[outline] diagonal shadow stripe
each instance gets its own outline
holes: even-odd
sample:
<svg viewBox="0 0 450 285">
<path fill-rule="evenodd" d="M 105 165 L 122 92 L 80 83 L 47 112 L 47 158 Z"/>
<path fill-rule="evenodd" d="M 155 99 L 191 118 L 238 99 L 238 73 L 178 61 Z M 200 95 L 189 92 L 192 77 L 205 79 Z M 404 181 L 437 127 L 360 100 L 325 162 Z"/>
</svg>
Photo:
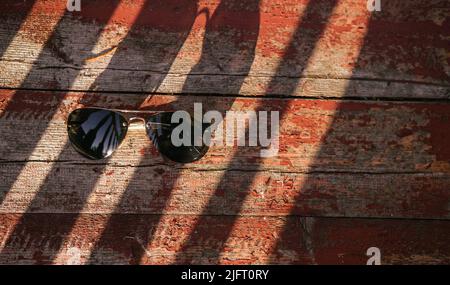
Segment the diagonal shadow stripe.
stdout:
<svg viewBox="0 0 450 285">
<path fill-rule="evenodd" d="M 177 15 L 179 23 L 182 23 L 181 30 L 174 39 L 170 39 L 170 44 L 166 44 L 164 49 L 150 49 L 151 54 L 146 57 L 159 58 L 159 62 L 148 61 L 143 63 L 136 68 L 142 70 L 152 70 L 154 65 L 165 65 L 161 74 L 167 74 L 186 40 L 197 16 L 198 5 L 196 1 L 185 0 L 181 1 L 158 1 L 150 0 L 145 5 L 135 24 L 136 28 L 139 28 L 140 23 L 145 21 L 149 16 L 152 10 L 164 9 L 173 10 Z M 98 241 L 93 245 L 91 253 L 86 263 L 91 263 L 100 264 L 105 262 L 101 255 L 96 253 L 98 245 L 102 243 L 102 239 L 109 234 L 111 228 L 115 228 L 116 222 L 116 215 L 109 215 L 109 219 L 103 230 L 99 235 Z M 127 52 L 127 48 L 136 44 L 136 37 L 130 36 L 119 45 L 118 50 L 111 61 L 110 66 L 122 64 L 132 56 Z M 130 195 L 136 194 L 133 183 L 134 178 L 133 173 L 138 167 L 143 166 L 145 158 L 143 158 L 139 165 L 135 166 L 126 187 L 121 194 L 115 207 L 113 213 L 120 212 Z M 167 191 L 166 195 L 169 195 L 179 171 L 177 168 L 169 167 L 170 174 L 161 187 Z M 146 83 L 145 89 L 157 90 L 160 85 L 166 77 L 162 75 Z M 107 69 L 98 77 L 96 85 L 100 86 L 109 79 L 114 71 Z M 132 242 L 135 240 L 129 240 L 132 244 L 134 256 L 131 257 L 131 263 L 138 263 L 139 261 L 141 248 Z M 131 234 L 141 231 L 137 228 L 133 228 L 133 223 L 119 226 L 128 228 Z M 168 22 L 164 25 L 165 20 L 161 19 L 157 24 L 164 27 L 172 24 Z M 151 203 L 152 197 L 144 197 L 150 201 L 142 201 L 142 203 Z M 146 39 L 150 47 L 152 42 L 151 39 Z M 160 110 L 165 110 L 166 106 L 159 106 Z M 106 166 L 101 166 L 100 173 L 104 170 Z M 116 243 L 123 243 L 128 241 L 121 240 Z M 147 98 L 144 95 L 142 102 Z M 156 54 L 163 52 L 165 54 Z M 167 108 L 172 108 L 168 105 Z M 158 40 L 153 41 L 158 42 Z"/>
<path fill-rule="evenodd" d="M 303 260 L 305 259 L 300 257 L 293 263 L 300 264 L 316 264 L 317 262 L 314 253 L 312 235 L 312 229 L 314 225 L 312 218 L 306 217 L 300 217 L 291 222 L 287 221 L 280 233 L 273 251 L 270 256 L 269 263 L 275 263 L 278 261 L 283 259 L 277 252 L 293 250 L 297 249 L 300 246 L 303 252 L 307 252 L 309 260 Z M 292 224 L 298 222 L 300 223 L 302 231 L 299 239 L 295 238 L 292 238 L 292 235 L 298 236 L 298 233 L 292 233 L 291 228 L 299 228 Z M 301 201 L 301 195 L 298 195 L 292 211 L 288 216 L 293 216 L 296 214 L 294 210 L 296 205 Z M 339 109 L 337 109 L 334 116 L 333 121 L 339 116 Z M 352 81 L 346 89 L 347 90 L 351 89 Z M 304 185 L 314 182 L 307 180 Z M 333 130 L 333 122 L 329 128 Z M 321 157 L 320 150 L 318 152 L 318 157 Z M 314 168 L 314 166 L 310 164 L 309 168 Z M 368 32 L 370 34 L 370 22 Z M 361 51 L 365 49 L 361 47 Z M 359 58 L 356 62 L 360 62 Z M 344 92 L 344 98 L 346 92 Z M 325 139 L 321 141 L 327 141 Z M 329 135 L 327 134 L 325 138 Z"/>
<path fill-rule="evenodd" d="M 260 22 L 259 7 L 259 0 L 246 1 L 246 6 L 248 17 L 245 26 L 232 27 L 237 20 L 229 15 L 235 10 L 241 8 L 239 0 L 222 0 L 207 22 L 202 49 L 202 54 L 199 61 L 189 74 L 184 84 L 182 93 L 186 93 L 190 86 L 209 83 L 200 74 L 211 72 L 211 65 L 215 66 L 218 74 L 226 74 L 227 88 L 224 92 L 228 94 L 238 94 L 246 76 L 237 77 L 229 74 L 248 74 L 254 60 Z M 157 218 L 145 229 L 139 229 L 140 222 L 130 223 L 126 225 L 120 224 L 121 217 L 113 215 L 108 222 L 102 235 L 94 247 L 88 262 L 97 264 L 108 262 L 103 258 L 104 252 L 108 252 L 108 247 L 115 244 L 127 242 L 132 249 L 132 263 L 141 263 L 145 257 L 151 264 L 151 256 L 146 256 L 145 248 L 148 243 L 152 241 L 155 230 L 161 222 L 162 214 Z M 166 169 L 164 174 L 166 178 L 163 188 L 166 192 L 158 203 L 157 213 L 163 212 L 175 183 L 181 174 L 179 168 Z M 129 198 L 136 195 L 133 183 L 139 179 L 134 176 L 129 183 L 129 185 L 122 195 L 115 212 L 119 212 Z M 210 109 L 217 110 L 229 110 L 234 100 L 218 101 L 201 102 Z M 115 240 L 114 232 L 119 226 L 122 231 L 128 231 L 133 235 L 131 239 L 124 241 Z M 239 36 L 246 35 L 246 43 L 238 42 Z M 142 160 L 141 167 L 146 163 Z M 152 203 L 150 196 L 148 203 Z"/>
<path fill-rule="evenodd" d="M 205 241 L 204 237 L 208 234 L 207 230 L 208 226 L 205 217 L 212 212 L 217 207 L 221 205 L 227 205 L 227 211 L 234 215 L 240 212 L 246 195 L 242 195 L 237 199 L 229 202 L 226 198 L 220 201 L 217 201 L 220 192 L 238 188 L 249 190 L 249 187 L 258 171 L 247 174 L 249 175 L 240 181 L 233 181 L 236 177 L 231 169 L 239 163 L 242 150 L 237 150 L 229 165 L 229 169 L 223 175 L 214 193 L 211 197 L 201 214 L 199 219 L 193 228 L 189 237 L 180 250 L 176 257 L 175 263 L 199 263 L 194 260 L 195 257 L 189 256 L 190 249 L 201 247 L 205 252 L 207 263 L 212 264 L 217 264 L 220 260 L 220 255 L 224 248 L 227 240 L 230 237 L 231 231 L 238 216 L 234 216 L 234 221 L 226 225 L 226 230 L 219 233 L 214 233 L 214 237 L 218 240 L 218 246 L 213 248 L 208 248 L 206 244 L 201 243 Z M 312 55 L 315 47 L 326 27 L 327 23 L 336 4 L 337 0 L 332 1 L 310 1 L 300 20 L 299 24 L 293 35 L 290 43 L 281 62 L 277 68 L 276 75 L 280 74 L 285 70 L 289 69 L 291 57 L 302 57 L 301 65 L 296 68 L 299 76 L 306 67 L 309 59 Z M 289 100 L 280 100 L 281 102 L 277 109 L 280 113 L 280 120 L 281 122 L 289 105 Z M 290 86 L 286 86 L 289 94 L 293 93 L 298 84 L 298 80 L 293 80 Z M 256 111 L 270 110 L 274 107 L 267 105 L 263 101 Z M 312 21 L 315 23 L 314 28 L 310 30 L 302 27 L 302 23 L 307 23 Z M 309 49 L 298 50 L 299 43 L 310 42 Z M 274 89 L 276 82 L 275 77 L 269 84 L 268 90 Z M 259 157 L 255 162 L 259 165 L 258 170 L 263 160 Z"/>
<path fill-rule="evenodd" d="M 71 61 L 70 57 L 67 53 L 57 49 L 63 34 L 71 30 L 67 30 L 70 25 L 73 15 L 69 12 L 65 12 L 60 20 L 55 27 L 49 38 L 46 42 L 34 65 L 22 83 L 20 89 L 31 84 L 43 73 L 39 69 L 39 62 L 45 62 L 49 60 L 53 60 L 53 55 L 64 61 Z M 32 132 L 27 133 L 28 144 L 23 156 L 30 157 L 48 126 L 48 124 L 43 124 L 35 127 Z M 10 101 L 6 107 L 4 113 L 8 113 L 9 110 L 20 110 L 21 106 L 25 98 L 29 98 L 29 91 L 21 90 L 17 90 L 12 96 Z M 13 173 L 9 173 L 11 177 L 16 177 L 16 179 L 10 179 L 10 182 L 3 182 L 1 187 L 6 190 L 10 189 L 17 178 L 23 170 L 25 165 L 24 166 L 16 169 Z M 68 82 L 70 86 L 75 80 L 80 71 L 77 70 L 72 70 L 64 75 L 64 81 Z M 96 43 L 96 37 L 86 37 L 84 44 L 79 48 L 88 49 L 92 49 Z M 103 12 L 108 19 L 113 13 L 120 0 L 116 0 L 109 5 Z M 47 112 L 46 116 L 51 119 L 55 114 L 59 108 L 55 108 Z M 60 104 L 63 97 L 61 96 L 54 96 L 50 94 L 57 103 Z M 0 204 L 3 200 L 7 196 L 7 192 L 0 197 Z M 3 139 L 12 141 L 13 140 L 5 136 Z M 73 50 L 73 53 L 82 52 Z M 49 51 L 52 55 L 48 55 Z M 104 0 L 96 0 L 99 1 L 106 1 Z"/>
<path fill-rule="evenodd" d="M 45 44 L 43 49 L 36 62 L 38 62 L 32 68 L 23 82 L 21 86 L 27 86 L 41 73 L 39 70 L 39 62 L 45 62 L 48 58 L 47 52 L 50 51 L 64 61 L 70 61 L 70 56 L 58 50 L 58 44 L 68 30 L 67 29 L 70 25 L 73 15 L 69 11 L 65 13 L 54 29 L 51 35 Z M 33 131 L 33 135 L 28 133 L 29 145 L 25 155 L 29 157 L 47 128 L 48 124 L 37 127 Z M 24 231 L 24 220 L 26 215 L 24 215 L 19 222 L 5 243 L 5 245 L 0 255 L 0 260 L 4 252 L 14 247 L 14 241 L 13 237 Z M 18 90 L 12 97 L 11 101 L 6 108 L 6 113 L 10 109 L 20 109 L 20 105 L 23 99 L 27 97 L 29 92 L 24 90 Z M 115 0 L 108 3 L 102 13 L 102 17 L 107 18 L 99 26 L 101 30 L 115 11 L 121 0 Z M 2 183 L 1 187 L 5 189 L 10 189 L 24 169 L 25 165 L 16 169 L 10 175 L 17 178 L 11 180 L 11 184 Z M 92 50 L 97 42 L 97 36 L 92 37 L 85 37 L 82 49 Z M 79 74 L 79 70 L 74 70 L 66 74 L 64 80 L 71 85 L 73 84 Z M 40 189 L 27 208 L 27 212 L 33 209 L 39 200 L 41 191 Z M 59 108 L 54 108 L 47 113 L 48 118 L 52 118 Z M 62 101 L 63 96 L 54 96 L 49 94 L 53 100 L 57 100 L 59 105 Z M 96 6 L 96 1 L 106 1 L 104 0 L 96 0 L 88 4 Z M 6 197 L 7 193 L 4 193 L 0 202 Z M 81 51 L 73 51 L 74 53 Z M 74 61 L 70 63 L 76 64 Z M 86 6 L 83 7 L 87 10 Z M 63 151 L 66 150 L 67 146 Z"/>
<path fill-rule="evenodd" d="M 114 72 L 114 66 L 126 64 L 130 57 L 136 57 L 141 54 L 130 54 L 130 47 L 137 45 L 136 41 L 138 37 L 136 35 L 143 25 L 156 29 L 164 26 L 164 19 L 160 17 L 160 22 L 155 19 L 148 23 L 148 18 L 154 16 L 154 11 L 166 10 L 181 11 L 181 15 L 179 11 L 177 26 L 183 25 L 180 32 L 171 38 L 171 44 L 164 47 L 164 54 L 160 54 L 160 58 L 160 62 L 148 61 L 150 62 L 142 62 L 140 66 L 133 66 L 130 68 L 145 70 L 152 70 L 151 65 L 164 65 L 164 70 L 161 72 L 168 72 L 180 49 L 183 45 L 197 15 L 197 2 L 188 0 L 178 1 L 147 0 L 144 4 L 131 28 L 126 36 L 117 47 L 117 51 L 113 56 L 107 67 L 96 79 L 91 86 L 100 87 L 105 86 L 110 79 Z M 58 166 L 55 165 L 50 171 L 45 181 L 34 199 L 30 205 L 30 209 L 40 204 L 42 200 L 46 198 L 46 190 L 54 183 L 53 179 L 56 177 L 70 182 L 71 177 L 61 177 Z M 89 197 L 89 195 L 94 189 L 100 178 L 98 175 L 104 172 L 110 159 L 104 159 L 100 165 L 96 165 L 94 174 L 83 185 L 85 188 L 83 193 L 85 197 Z M 63 226 L 58 229 L 62 237 L 69 236 L 80 214 L 75 214 L 67 217 Z M 45 255 L 48 262 L 54 262 L 64 243 L 63 238 L 52 243 L 52 251 Z M 67 143 L 57 160 L 62 160 L 73 152 L 71 145 Z M 145 87 L 156 90 L 165 77 L 161 76 L 153 80 Z M 76 213 L 80 213 L 88 200 L 84 200 L 77 204 L 75 208 L 70 209 Z M 153 58 L 157 57 L 154 50 L 150 49 L 146 55 Z M 149 46 L 158 39 L 147 38 L 146 41 Z M 128 101 L 125 94 L 122 101 L 126 103 Z M 12 234 L 20 233 L 21 229 L 19 228 Z M 142 95 L 142 103 L 148 96 Z M 85 94 L 86 101 L 89 101 L 89 95 Z M 170 185 L 166 185 L 167 189 L 171 189 Z M 160 53 L 163 51 L 159 49 Z"/>
<path fill-rule="evenodd" d="M 302 205 L 304 197 L 310 197 L 312 191 L 316 190 L 317 186 L 315 179 L 310 176 L 302 183 L 300 192 L 295 199 L 289 216 L 296 216 L 296 219 L 287 219 L 286 223 L 279 233 L 278 239 L 270 255 L 270 259 L 269 263 L 279 263 L 280 260 L 290 260 L 289 263 L 299 264 L 304 263 L 302 259 L 283 256 L 287 252 L 298 252 L 299 240 L 304 251 L 308 253 L 312 263 L 322 264 L 333 258 L 332 254 L 327 254 L 325 260 L 322 260 L 320 255 L 315 254 L 314 241 L 319 239 L 320 234 L 315 226 L 315 218 L 299 215 L 299 207 L 296 205 Z M 352 103 L 343 101 L 339 103 L 334 113 L 332 121 L 326 132 L 321 139 L 322 143 L 313 160 L 309 168 L 312 170 L 319 169 L 324 161 L 330 160 L 330 148 L 335 148 L 334 143 L 336 134 L 348 133 L 348 129 L 342 130 L 342 121 L 348 121 L 345 116 L 345 109 L 350 107 Z M 376 53 L 381 49 L 386 47 L 380 37 L 376 36 L 380 34 L 380 22 L 378 18 L 378 24 L 374 18 L 381 17 L 375 13 L 370 16 L 367 25 L 366 33 L 361 43 L 353 70 L 353 77 L 357 77 L 359 73 L 364 73 L 367 63 L 367 58 Z M 414 11 L 414 14 L 421 9 L 426 9 L 431 6 L 438 7 L 444 4 L 438 0 L 432 3 L 419 0 L 413 1 L 391 0 L 383 4 L 383 9 L 390 12 L 383 16 L 387 17 L 386 22 L 395 25 L 395 19 L 399 19 L 405 15 L 405 11 Z M 433 77 L 440 78 L 449 78 L 440 66 L 433 66 L 431 69 L 436 72 L 430 72 L 430 67 L 426 62 L 414 56 L 415 52 L 411 52 L 410 56 L 407 60 L 413 60 L 414 64 L 420 66 L 425 69 L 429 68 L 425 74 L 433 74 Z M 351 80 L 343 92 L 343 98 L 348 97 L 349 93 L 353 93 L 356 88 L 356 81 Z M 365 160 L 370 161 L 376 157 L 379 153 L 375 151 L 364 151 Z M 438 45 L 434 36 L 421 39 L 422 43 L 429 41 L 428 44 L 433 46 Z M 300 223 L 303 233 L 293 233 L 291 229 L 296 227 L 293 223 Z M 396 63 L 390 63 L 396 66 L 406 65 L 398 59 L 391 59 Z M 353 123 L 355 130 L 361 127 L 357 123 Z M 374 129 L 373 137 L 379 136 Z M 398 32 L 394 31 L 395 37 L 399 36 Z M 357 151 L 353 151 L 355 156 L 358 156 Z M 424 50 L 428 46 L 424 43 Z M 398 122 L 392 122 L 393 125 L 398 124 Z M 339 150 L 333 152 L 339 152 Z"/>
<path fill-rule="evenodd" d="M 8 48 L 16 36 L 20 29 L 22 24 L 24 23 L 32 9 L 35 4 L 36 0 L 21 1 L 21 2 L 14 0 L 3 0 L 0 4 L 0 10 L 4 13 L 4 17 L 12 17 L 13 23 L 7 20 L 1 25 L 7 27 L 7 31 L 2 32 L 2 42 L 0 42 L 0 58 L 2 58 L 5 52 Z"/>
</svg>

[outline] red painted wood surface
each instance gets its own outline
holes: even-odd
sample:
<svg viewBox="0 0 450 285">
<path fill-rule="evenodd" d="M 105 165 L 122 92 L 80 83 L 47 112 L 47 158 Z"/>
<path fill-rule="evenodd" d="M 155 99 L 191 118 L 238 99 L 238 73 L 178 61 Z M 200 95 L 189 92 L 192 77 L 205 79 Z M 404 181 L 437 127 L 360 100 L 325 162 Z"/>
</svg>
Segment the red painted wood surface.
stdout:
<svg viewBox="0 0 450 285">
<path fill-rule="evenodd" d="M 0 92 L 1 133 L 5 142 L 19 142 L 15 144 L 5 144 L 1 153 L 3 164 L 0 168 L 4 180 L 1 188 L 2 212 L 13 212 L 27 209 L 34 212 L 76 212 L 84 209 L 89 212 L 109 212 L 111 200 L 131 184 L 117 211 L 161 214 L 200 213 L 206 207 L 205 214 L 285 215 L 289 214 L 306 215 L 366 217 L 425 218 L 445 219 L 449 217 L 450 158 L 447 146 L 450 136 L 446 129 L 450 121 L 450 109 L 448 103 L 347 101 L 240 98 L 236 100 L 210 96 L 182 97 L 178 96 L 156 95 L 149 100 L 146 95 L 57 93 L 22 91 L 18 94 L 11 90 Z M 280 129 L 280 150 L 276 157 L 260 159 L 260 147 L 213 146 L 202 160 L 190 165 L 167 164 L 152 146 L 143 129 L 131 130 L 123 146 L 110 160 L 91 161 L 79 156 L 67 141 L 65 120 L 71 111 L 82 106 L 151 110 L 192 110 L 195 102 L 203 103 L 207 112 L 209 100 L 213 100 L 220 111 L 246 111 L 255 110 L 265 103 L 267 111 L 285 109 L 286 115 Z M 27 182 L 33 179 L 40 184 L 32 188 Z M 18 126 L 29 131 L 25 134 L 16 130 Z M 30 153 L 29 145 L 36 143 L 37 147 Z M 88 193 L 93 198 L 86 202 Z"/>
<path fill-rule="evenodd" d="M 277 217 L 248 217 L 208 216 L 200 226 L 196 227 L 199 220 L 195 216 L 177 215 L 168 215 L 164 216 L 150 215 L 123 214 L 110 216 L 86 214 L 41 214 L 25 216 L 18 227 L 21 234 L 13 237 L 4 245 L 4 249 L 0 258 L 1 262 L 28 264 L 33 263 L 46 264 L 57 262 L 109 264 L 176 264 L 180 263 L 211 264 L 285 264 L 289 263 L 312 264 L 365 264 L 368 258 L 366 252 L 368 248 L 375 246 L 382 250 L 384 264 L 429 264 L 450 262 L 448 237 L 450 233 L 447 221 L 311 218 Z M 2 215 L 0 233 L 5 234 L 13 228 L 20 219 L 17 214 Z M 281 241 L 275 233 L 281 231 L 285 227 L 289 231 Z M 67 235 L 67 227 L 75 218 L 78 222 Z M 229 228 L 233 228 L 226 242 L 223 238 Z M 108 223 L 107 229 L 102 228 Z"/>
<path fill-rule="evenodd" d="M 383 12 L 370 14 L 364 0 L 266 1 L 251 0 L 244 3 L 235 0 L 211 1 L 179 0 L 125 1 L 97 0 L 84 3 L 81 13 L 65 13 L 65 1 L 37 0 L 28 15 L 31 0 L 23 1 L 6 0 L 0 3 L 0 9 L 7 12 L 0 15 L 1 43 L 4 52 L 0 67 L 0 85 L 7 87 L 85 90 L 181 93 L 264 95 L 275 94 L 313 97 L 410 98 L 434 98 L 449 99 L 448 76 L 447 40 L 449 28 L 447 0 L 422 1 L 389 0 L 383 3 Z"/>
<path fill-rule="evenodd" d="M 368 247 L 380 247 L 384 264 L 449 263 L 450 150 L 449 11 L 448 0 L 383 0 L 381 12 L 368 13 L 364 0 L 238 1 L 145 0 L 84 1 L 81 14 L 65 12 L 65 1 L 44 0 L 0 1 L 0 226 L 0 264 L 83 263 L 126 264 L 216 263 L 229 264 L 303 263 L 310 264 L 366 264 Z M 78 155 L 67 141 L 65 119 L 71 110 L 84 106 L 148 110 L 192 109 L 194 102 L 202 102 L 206 110 L 232 111 L 275 110 L 280 112 L 280 151 L 277 157 L 261 159 L 259 147 L 213 147 L 204 159 L 188 166 L 164 161 L 151 145 L 142 128 L 131 129 L 123 146 L 109 160 L 89 161 Z"/>
</svg>

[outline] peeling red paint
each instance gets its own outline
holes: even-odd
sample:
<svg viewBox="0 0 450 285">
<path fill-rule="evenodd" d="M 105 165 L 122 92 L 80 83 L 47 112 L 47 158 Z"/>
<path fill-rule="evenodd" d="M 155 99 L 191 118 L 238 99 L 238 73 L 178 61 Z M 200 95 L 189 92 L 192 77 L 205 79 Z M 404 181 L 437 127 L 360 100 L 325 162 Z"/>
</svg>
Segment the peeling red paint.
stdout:
<svg viewBox="0 0 450 285">
<path fill-rule="evenodd" d="M 29 211 L 21 220 L 19 214 L 0 214 L 0 241 L 6 241 L 6 249 L 0 253 L 0 263 L 66 263 L 67 257 L 56 257 L 72 246 L 81 250 L 83 262 L 93 253 L 92 262 L 161 264 L 191 262 L 232 264 L 265 263 L 302 263 L 365 264 L 365 249 L 378 245 L 383 251 L 383 261 L 387 263 L 449 263 L 448 241 L 450 150 L 450 108 L 447 102 L 335 101 L 341 94 L 332 93 L 333 100 L 320 100 L 316 98 L 333 91 L 316 82 L 341 81 L 353 74 L 347 94 L 360 98 L 371 95 L 373 84 L 379 84 L 375 98 L 447 98 L 449 77 L 447 66 L 449 20 L 444 9 L 429 9 L 436 1 L 387 1 L 382 13 L 373 13 L 367 26 L 369 14 L 360 0 L 337 1 L 340 7 L 332 7 L 332 1 L 216 1 L 121 1 L 97 0 L 84 3 L 81 13 L 65 12 L 65 1 L 18 1 L 7 0 L 0 3 L 1 19 L 19 27 L 27 16 L 35 16 L 37 24 L 22 26 L 22 40 L 30 46 L 29 54 L 40 53 L 38 45 L 46 43 L 43 53 L 49 58 L 26 58 L 40 68 L 54 63 L 55 75 L 27 81 L 21 88 L 49 88 L 55 91 L 0 90 L 0 126 L 3 140 L 18 142 L 13 148 L 2 141 L 0 173 L 14 191 L 0 184 L 0 197 L 8 193 L 9 205 L 0 205 L 12 212 Z M 64 121 L 71 110 L 85 106 L 146 110 L 192 109 L 193 102 L 202 102 L 210 108 L 212 99 L 222 111 L 273 110 L 285 112 L 280 135 L 279 157 L 260 159 L 259 149 L 213 148 L 205 158 L 189 166 L 166 164 L 155 148 L 144 146 L 149 141 L 145 133 L 131 136 L 129 143 L 119 150 L 116 165 L 105 162 L 108 168 L 83 160 L 71 150 L 58 151 L 58 140 L 31 150 L 36 141 L 17 132 L 17 124 L 31 131 L 53 124 L 48 132 L 58 137 L 65 134 Z M 67 89 L 65 71 L 80 68 L 79 74 L 86 72 L 83 59 L 76 64 L 61 49 L 67 49 L 74 55 L 88 52 L 92 46 L 79 50 L 69 39 L 70 25 L 103 34 L 112 41 L 122 41 L 120 32 L 130 29 L 127 42 L 117 49 L 129 59 L 139 56 L 148 57 L 147 48 L 164 55 L 171 52 L 170 45 L 181 46 L 189 33 L 198 46 L 188 46 L 177 59 L 197 59 L 208 53 L 207 49 L 223 45 L 223 57 L 233 62 L 223 70 L 209 63 L 199 74 L 205 82 L 221 82 L 220 76 L 238 76 L 251 87 L 240 95 L 310 96 L 313 100 L 301 98 L 238 98 L 195 89 L 195 93 L 207 94 L 198 97 L 161 94 L 151 99 L 143 94 L 64 93 L 56 89 Z M 112 216 L 106 197 L 117 178 L 132 170 L 136 176 L 123 182 L 130 185 Z M 28 179 L 42 177 L 43 182 L 31 206 L 23 204 L 29 194 L 28 183 L 16 183 L 14 172 Z M 168 69 L 159 69 L 159 62 L 149 67 L 131 66 L 125 75 L 147 72 L 145 80 L 167 75 Z M 239 70 L 240 57 L 247 53 L 255 53 L 254 61 L 248 63 L 255 75 L 248 75 Z M 337 74 L 325 67 L 329 56 L 343 53 L 333 64 L 344 72 Z M 176 42 L 158 42 L 152 47 L 146 39 L 165 39 L 176 38 Z M 279 89 L 283 82 L 303 81 L 290 89 Z M 42 169 L 42 162 L 55 164 L 49 174 Z M 94 183 L 100 174 L 108 176 L 105 183 Z M 317 63 L 310 63 L 311 54 L 316 52 Z M 273 72 L 278 76 L 268 82 L 260 78 L 271 78 Z M 22 171 L 25 163 L 33 176 Z M 286 60 L 290 64 L 278 66 L 279 60 Z M 54 23 L 59 23 L 49 41 Z M 95 202 L 85 202 L 88 193 Z M 159 254 L 149 256 L 143 249 Z M 320 216 L 316 218 L 301 218 L 297 216 Z M 15 64 L 26 65 L 16 58 Z M 407 90 L 399 95 L 394 90 Z M 302 91 L 293 94 L 294 87 Z M 216 43 L 209 48 L 207 41 Z M 118 66 L 104 69 L 109 72 Z M 356 88 L 364 82 L 365 88 Z"/>
</svg>

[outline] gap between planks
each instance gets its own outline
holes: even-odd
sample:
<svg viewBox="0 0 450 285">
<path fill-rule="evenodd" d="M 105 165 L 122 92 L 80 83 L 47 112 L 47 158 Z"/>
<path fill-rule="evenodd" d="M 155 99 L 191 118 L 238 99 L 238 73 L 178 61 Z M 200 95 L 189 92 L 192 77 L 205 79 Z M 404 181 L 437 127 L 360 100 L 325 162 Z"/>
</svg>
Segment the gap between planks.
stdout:
<svg viewBox="0 0 450 285">
<path fill-rule="evenodd" d="M 442 98 L 410 97 L 412 98 L 402 97 L 377 97 L 345 96 L 341 97 L 335 96 L 304 96 L 275 94 L 266 94 L 250 95 L 238 94 L 234 95 L 225 93 L 173 93 L 150 92 L 142 91 L 132 91 L 88 90 L 66 89 L 25 88 L 18 88 L 0 87 L 0 90 L 11 91 L 48 92 L 57 93 L 82 93 L 86 95 L 91 94 L 95 95 L 100 94 L 110 94 L 115 95 L 120 94 L 156 96 L 169 96 L 192 97 L 219 97 L 223 99 L 239 99 L 244 98 L 265 100 L 276 99 L 291 101 L 292 100 L 323 100 L 332 101 L 379 102 L 379 103 L 386 102 L 423 103 L 425 102 L 450 104 L 450 85 L 442 85 L 431 83 L 415 83 L 418 84 L 422 84 L 426 86 L 440 86 L 438 87 L 448 88 L 448 99 Z M 388 82 L 395 82 L 393 81 L 385 81 Z"/>
</svg>

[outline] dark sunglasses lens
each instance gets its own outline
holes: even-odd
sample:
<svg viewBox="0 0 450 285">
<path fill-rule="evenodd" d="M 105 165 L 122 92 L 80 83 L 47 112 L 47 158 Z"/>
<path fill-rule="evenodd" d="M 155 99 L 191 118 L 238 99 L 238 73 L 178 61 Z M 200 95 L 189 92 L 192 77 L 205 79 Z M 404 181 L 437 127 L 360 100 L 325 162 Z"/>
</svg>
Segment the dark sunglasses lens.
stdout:
<svg viewBox="0 0 450 285">
<path fill-rule="evenodd" d="M 77 109 L 70 114 L 68 120 L 68 133 L 70 141 L 79 152 L 92 159 L 100 159 L 105 158 L 112 154 L 113 151 L 116 150 L 125 137 L 127 130 L 127 122 L 125 118 L 118 113 L 106 110 L 90 108 L 84 109 Z"/>
<path fill-rule="evenodd" d="M 181 163 L 190 163 L 198 160 L 206 154 L 209 148 L 203 141 L 201 136 L 197 137 L 194 137 L 194 129 L 195 123 L 193 120 L 190 128 L 191 138 L 191 143 L 186 145 L 176 146 L 172 143 L 172 131 L 183 122 L 177 123 L 171 123 L 171 120 L 173 113 L 167 112 L 165 113 L 161 113 L 151 117 L 147 125 L 148 134 L 160 153 L 173 161 Z M 202 129 L 201 131 L 204 137 L 209 130 L 209 124 L 201 124 Z M 194 144 L 196 140 L 198 144 Z"/>
</svg>

